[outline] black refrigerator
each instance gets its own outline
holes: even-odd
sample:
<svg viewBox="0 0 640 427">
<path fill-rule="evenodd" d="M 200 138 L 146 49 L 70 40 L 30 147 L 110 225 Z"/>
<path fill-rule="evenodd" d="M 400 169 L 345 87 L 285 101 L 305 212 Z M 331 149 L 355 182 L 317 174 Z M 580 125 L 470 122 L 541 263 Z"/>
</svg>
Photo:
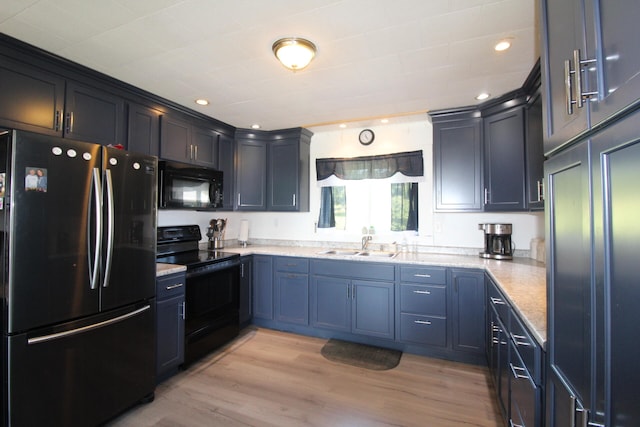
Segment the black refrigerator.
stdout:
<svg viewBox="0 0 640 427">
<path fill-rule="evenodd" d="M 155 274 L 157 194 L 156 185 L 157 159 L 99 145 L 19 131 L 0 131 L 0 223 L 2 274 L 0 285 L 2 304 L 2 423 L 7 426 L 88 426 L 100 424 L 140 401 L 152 400 L 155 386 Z"/>
</svg>

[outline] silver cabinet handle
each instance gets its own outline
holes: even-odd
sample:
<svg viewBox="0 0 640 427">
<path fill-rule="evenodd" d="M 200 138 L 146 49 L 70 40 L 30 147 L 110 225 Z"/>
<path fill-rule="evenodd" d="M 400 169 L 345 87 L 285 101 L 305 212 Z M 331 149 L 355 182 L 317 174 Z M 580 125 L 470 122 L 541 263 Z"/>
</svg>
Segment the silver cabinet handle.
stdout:
<svg viewBox="0 0 640 427">
<path fill-rule="evenodd" d="M 425 278 L 431 278 L 431 275 L 429 274 L 421 274 L 418 273 L 414 274 L 414 277 Z"/>
<path fill-rule="evenodd" d="M 198 146 L 196 145 L 194 145 L 194 160 L 198 160 Z"/>
<path fill-rule="evenodd" d="M 568 115 L 573 115 L 573 105 L 575 102 L 572 98 L 572 91 L 573 93 L 571 82 L 571 74 L 575 72 L 571 70 L 571 65 L 570 60 L 564 60 L 564 74 L 565 90 L 565 94 L 566 110 Z"/>
<path fill-rule="evenodd" d="M 430 291 L 414 290 L 413 293 L 418 294 L 430 295 L 431 293 Z"/>
<path fill-rule="evenodd" d="M 432 324 L 431 321 L 418 320 L 414 320 L 414 323 L 424 325 L 430 325 Z"/>
<path fill-rule="evenodd" d="M 172 285 L 166 286 L 166 290 L 170 290 L 178 288 L 183 286 L 183 283 L 177 283 Z"/>
<path fill-rule="evenodd" d="M 537 200 L 538 202 L 542 202 L 544 199 L 544 186 L 543 181 L 538 180 L 537 183 Z"/>
<path fill-rule="evenodd" d="M 485 187 L 484 192 L 484 203 L 485 205 L 489 203 L 489 193 L 488 188 Z"/>
<path fill-rule="evenodd" d="M 65 119 L 66 122 L 65 127 L 65 133 L 67 133 L 68 134 L 73 132 L 73 112 L 68 112 L 67 114 L 66 112 Z"/>
<path fill-rule="evenodd" d="M 60 131 L 62 113 L 60 110 L 56 110 L 55 112 L 54 119 L 54 130 L 56 131 Z"/>
<path fill-rule="evenodd" d="M 237 198 L 237 205 L 240 206 L 241 201 L 241 197 L 240 193 L 238 193 Z"/>
<path fill-rule="evenodd" d="M 514 366 L 512 362 L 509 364 L 513 377 L 516 379 L 530 379 L 530 378 L 527 374 L 526 376 L 527 371 L 525 368 Z M 519 372 L 523 372 L 526 374 L 524 375 Z"/>
<path fill-rule="evenodd" d="M 296 194 L 293 194 L 292 197 L 292 204 L 295 208 L 296 204 Z"/>
<path fill-rule="evenodd" d="M 513 334 L 515 333 L 510 333 L 511 337 L 514 342 L 516 346 L 520 346 L 529 347 L 531 346 L 531 344 L 526 336 L 519 335 Z"/>
<path fill-rule="evenodd" d="M 495 305 L 506 305 L 506 304 L 503 300 L 498 298 L 490 297 L 491 303 Z"/>
<path fill-rule="evenodd" d="M 581 75 L 582 75 L 581 68 L 580 55 L 580 51 L 581 50 L 577 49 L 573 51 L 574 57 L 574 76 L 575 82 L 574 86 L 575 96 L 575 101 L 578 108 L 583 108 L 582 82 Z"/>
<path fill-rule="evenodd" d="M 180 305 L 181 312 L 178 314 L 180 315 L 184 321 L 186 318 L 186 302 L 183 301 Z"/>
</svg>

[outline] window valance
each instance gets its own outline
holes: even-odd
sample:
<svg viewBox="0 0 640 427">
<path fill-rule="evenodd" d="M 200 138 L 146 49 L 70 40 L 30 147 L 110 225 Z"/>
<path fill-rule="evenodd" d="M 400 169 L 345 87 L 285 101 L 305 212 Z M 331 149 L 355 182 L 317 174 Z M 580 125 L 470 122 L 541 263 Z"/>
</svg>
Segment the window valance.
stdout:
<svg viewBox="0 0 640 427">
<path fill-rule="evenodd" d="M 422 150 L 382 155 L 366 156 L 350 158 L 334 158 L 316 159 L 317 180 L 321 181 L 334 175 L 338 178 L 345 180 L 382 179 L 388 178 L 399 172 L 406 176 L 415 177 L 420 177 L 424 175 L 423 166 L 423 159 Z"/>
</svg>

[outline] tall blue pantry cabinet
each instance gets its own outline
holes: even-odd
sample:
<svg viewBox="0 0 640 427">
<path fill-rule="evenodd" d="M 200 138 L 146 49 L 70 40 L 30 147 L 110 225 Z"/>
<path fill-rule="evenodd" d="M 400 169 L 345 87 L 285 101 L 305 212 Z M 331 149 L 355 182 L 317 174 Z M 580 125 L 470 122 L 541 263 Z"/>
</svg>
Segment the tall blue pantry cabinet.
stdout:
<svg viewBox="0 0 640 427">
<path fill-rule="evenodd" d="M 637 338 L 637 326 L 640 322 L 640 226 L 636 218 L 640 208 L 640 95 L 640 47 L 637 42 L 637 24 L 640 19 L 640 2 L 633 0 L 610 2 L 594 0 L 541 1 L 542 34 L 543 115 L 545 150 L 548 159 L 545 163 L 548 313 L 546 426 L 640 426 L 640 372 L 636 366 L 640 356 L 640 342 Z"/>
</svg>

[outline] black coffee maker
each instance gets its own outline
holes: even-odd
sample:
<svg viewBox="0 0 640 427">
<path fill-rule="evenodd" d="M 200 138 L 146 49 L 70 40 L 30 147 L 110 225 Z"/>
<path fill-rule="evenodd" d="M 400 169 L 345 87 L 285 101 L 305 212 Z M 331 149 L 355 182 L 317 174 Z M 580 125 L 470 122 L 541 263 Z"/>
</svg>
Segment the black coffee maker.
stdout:
<svg viewBox="0 0 640 427">
<path fill-rule="evenodd" d="M 503 260 L 509 260 L 513 259 L 513 253 L 515 248 L 511 240 L 512 228 L 512 224 L 506 224 L 486 223 L 484 224 L 479 224 L 478 228 L 484 231 L 485 244 L 484 251 L 479 253 L 479 257 Z"/>
</svg>

